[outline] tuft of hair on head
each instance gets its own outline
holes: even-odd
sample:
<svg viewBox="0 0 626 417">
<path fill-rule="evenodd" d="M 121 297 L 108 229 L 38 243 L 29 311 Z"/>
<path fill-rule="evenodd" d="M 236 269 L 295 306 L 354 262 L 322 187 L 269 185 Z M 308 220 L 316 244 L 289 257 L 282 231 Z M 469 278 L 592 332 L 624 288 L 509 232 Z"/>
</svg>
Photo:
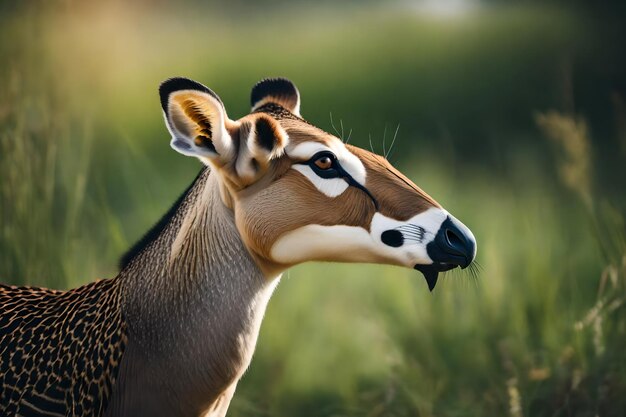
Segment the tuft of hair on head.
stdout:
<svg viewBox="0 0 626 417">
<path fill-rule="evenodd" d="M 159 87 L 159 93 L 160 101 L 163 111 L 167 113 L 168 109 L 168 100 L 171 93 L 182 90 L 191 90 L 200 91 L 208 94 L 218 101 L 222 107 L 224 107 L 222 102 L 218 95 L 206 86 L 200 83 L 190 79 L 182 77 L 172 77 L 162 82 Z"/>
<path fill-rule="evenodd" d="M 293 114 L 300 117 L 300 95 L 298 90 L 294 83 L 285 78 L 279 77 L 275 78 L 267 78 L 260 81 L 252 88 L 251 95 L 251 111 L 253 112 L 267 104 L 271 103 L 279 105 Z"/>
</svg>

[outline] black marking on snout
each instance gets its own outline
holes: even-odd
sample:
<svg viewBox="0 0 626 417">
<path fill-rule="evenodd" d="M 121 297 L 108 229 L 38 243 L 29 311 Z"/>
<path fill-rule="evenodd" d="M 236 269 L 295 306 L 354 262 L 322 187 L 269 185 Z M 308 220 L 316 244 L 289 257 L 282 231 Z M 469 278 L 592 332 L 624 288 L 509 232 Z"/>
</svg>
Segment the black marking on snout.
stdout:
<svg viewBox="0 0 626 417">
<path fill-rule="evenodd" d="M 456 265 L 464 269 L 473 261 L 476 255 L 476 240 L 459 221 L 449 215 L 441 225 L 433 240 L 427 244 L 427 252 L 430 258 L 436 263 L 440 263 Z"/>
<path fill-rule="evenodd" d="M 404 243 L 404 238 L 403 233 L 398 230 L 392 229 L 384 231 L 381 235 L 381 239 L 383 243 L 389 246 L 394 247 L 401 247 Z"/>
<path fill-rule="evenodd" d="M 426 234 L 426 230 L 422 227 L 417 225 L 411 224 L 401 225 L 398 229 L 399 229 L 402 233 L 406 240 L 410 241 L 414 241 L 420 244 L 424 239 Z"/>
</svg>

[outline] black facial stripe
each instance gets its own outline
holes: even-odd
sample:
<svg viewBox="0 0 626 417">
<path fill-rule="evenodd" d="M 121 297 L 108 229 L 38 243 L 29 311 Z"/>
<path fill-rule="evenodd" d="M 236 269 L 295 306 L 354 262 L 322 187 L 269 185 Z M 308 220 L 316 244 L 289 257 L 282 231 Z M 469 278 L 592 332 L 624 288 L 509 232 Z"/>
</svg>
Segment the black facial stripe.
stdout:
<svg viewBox="0 0 626 417">
<path fill-rule="evenodd" d="M 359 183 L 351 177 L 348 173 L 344 171 L 345 175 L 344 179 L 348 182 L 348 184 L 354 187 L 359 189 L 368 195 L 374 204 L 376 211 L 379 211 L 379 206 L 377 201 L 375 198 L 367 188 Z"/>
<path fill-rule="evenodd" d="M 376 199 L 366 187 L 356 181 L 340 164 L 335 155 L 328 151 L 323 151 L 315 154 L 312 158 L 305 162 L 299 162 L 298 164 L 308 165 L 317 175 L 324 179 L 341 178 L 345 180 L 348 184 L 362 191 L 371 199 L 374 204 L 376 211 L 379 211 L 379 206 Z M 333 160 L 331 168 L 326 170 L 321 169 L 314 163 L 319 157 L 327 155 Z"/>
</svg>

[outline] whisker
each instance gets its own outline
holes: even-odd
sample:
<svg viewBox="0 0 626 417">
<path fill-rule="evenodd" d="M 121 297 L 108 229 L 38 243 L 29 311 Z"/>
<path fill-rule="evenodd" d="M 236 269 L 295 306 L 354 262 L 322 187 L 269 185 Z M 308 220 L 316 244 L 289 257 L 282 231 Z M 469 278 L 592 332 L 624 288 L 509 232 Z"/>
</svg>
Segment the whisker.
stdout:
<svg viewBox="0 0 626 417">
<path fill-rule="evenodd" d="M 481 267 L 478 263 L 474 262 L 472 262 L 468 267 L 467 269 L 469 274 L 473 281 L 473 282 L 478 283 L 480 276 Z"/>
<path fill-rule="evenodd" d="M 423 238 L 415 237 L 407 237 L 409 238 L 405 238 L 405 242 L 409 242 L 420 243 L 420 245 L 423 241 Z"/>
<path fill-rule="evenodd" d="M 390 155 L 396 140 L 397 135 L 399 130 L 400 124 L 398 124 L 394 134 L 393 139 L 391 143 L 390 147 L 388 151 L 385 155 L 385 159 L 387 159 L 389 155 Z"/>
<path fill-rule="evenodd" d="M 375 153 L 374 148 L 372 143 L 371 134 L 372 133 L 368 134 L 369 138 L 369 142 L 371 151 L 374 153 Z"/>
<path fill-rule="evenodd" d="M 404 242 L 411 243 L 409 242 L 419 243 L 419 244 L 423 243 L 423 238 L 421 238 L 416 236 L 412 236 L 410 237 L 405 237 Z"/>
<path fill-rule="evenodd" d="M 343 142 L 344 134 L 344 127 L 342 119 L 340 119 L 341 134 L 341 138 Z"/>
<path fill-rule="evenodd" d="M 426 233 L 426 230 L 421 227 L 417 226 L 415 227 L 401 227 L 395 228 L 400 231 L 404 234 L 409 234 L 418 235 L 423 237 Z"/>
<path fill-rule="evenodd" d="M 414 235 L 404 235 L 404 240 L 406 241 L 413 240 L 417 240 L 419 241 L 424 240 L 418 236 Z"/>
<path fill-rule="evenodd" d="M 472 274 L 477 278 L 478 278 L 480 274 L 483 270 L 482 266 L 477 261 L 473 261 L 469 266 L 469 268 Z"/>
<path fill-rule="evenodd" d="M 353 129 L 352 131 L 352 127 L 349 132 L 349 134 L 345 142 L 347 144 L 349 143 L 352 133 Z"/>
<path fill-rule="evenodd" d="M 466 273 L 469 277 L 470 279 L 475 280 L 476 278 L 475 272 L 473 268 L 470 266 L 469 266 L 466 271 L 467 271 Z"/>
<path fill-rule="evenodd" d="M 408 230 L 410 231 L 404 231 L 401 233 L 408 235 L 419 235 L 421 236 L 425 234 L 425 232 L 419 231 L 414 231 Z"/>
<path fill-rule="evenodd" d="M 398 230 L 402 230 L 401 231 L 405 230 L 410 231 L 425 231 L 424 227 L 418 226 L 403 225 L 395 228 Z"/>
<path fill-rule="evenodd" d="M 412 224 L 405 224 L 398 227 L 396 228 L 399 229 L 411 229 L 420 230 L 424 230 L 424 228 L 420 226 Z"/>
<path fill-rule="evenodd" d="M 385 124 L 384 128 L 382 145 L 383 155 L 386 159 L 386 153 L 387 155 L 386 148 L 386 137 L 387 125 Z"/>
<path fill-rule="evenodd" d="M 342 141 L 343 141 L 343 137 L 341 136 L 334 123 L 332 115 L 332 112 L 329 112 L 330 116 L 330 120 L 331 126 L 335 132 L 337 136 L 339 136 Z"/>
<path fill-rule="evenodd" d="M 420 236 L 422 237 L 426 234 L 418 231 L 411 232 L 413 231 L 408 231 L 410 232 L 403 232 L 402 231 L 403 235 L 410 236 Z"/>
</svg>

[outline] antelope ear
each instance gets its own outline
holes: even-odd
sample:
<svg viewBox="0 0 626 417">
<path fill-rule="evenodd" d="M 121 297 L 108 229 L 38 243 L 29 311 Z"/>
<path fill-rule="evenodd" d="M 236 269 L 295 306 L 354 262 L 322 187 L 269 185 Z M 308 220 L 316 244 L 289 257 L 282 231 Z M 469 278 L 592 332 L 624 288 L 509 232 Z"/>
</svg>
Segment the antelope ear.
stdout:
<svg viewBox="0 0 626 417">
<path fill-rule="evenodd" d="M 252 112 L 266 104 L 271 103 L 277 104 L 299 117 L 300 117 L 300 95 L 298 89 L 290 80 L 283 78 L 268 78 L 260 81 L 252 88 L 251 95 L 251 102 Z"/>
<path fill-rule="evenodd" d="M 161 84 L 159 90 L 160 98 L 166 124 L 168 129 L 172 136 L 170 144 L 172 148 L 182 154 L 199 158 L 226 162 L 232 158 L 234 148 L 231 136 L 226 128 L 227 123 L 232 123 L 227 116 L 222 102 L 218 96 L 206 86 L 186 78 L 171 78 Z"/>
</svg>

